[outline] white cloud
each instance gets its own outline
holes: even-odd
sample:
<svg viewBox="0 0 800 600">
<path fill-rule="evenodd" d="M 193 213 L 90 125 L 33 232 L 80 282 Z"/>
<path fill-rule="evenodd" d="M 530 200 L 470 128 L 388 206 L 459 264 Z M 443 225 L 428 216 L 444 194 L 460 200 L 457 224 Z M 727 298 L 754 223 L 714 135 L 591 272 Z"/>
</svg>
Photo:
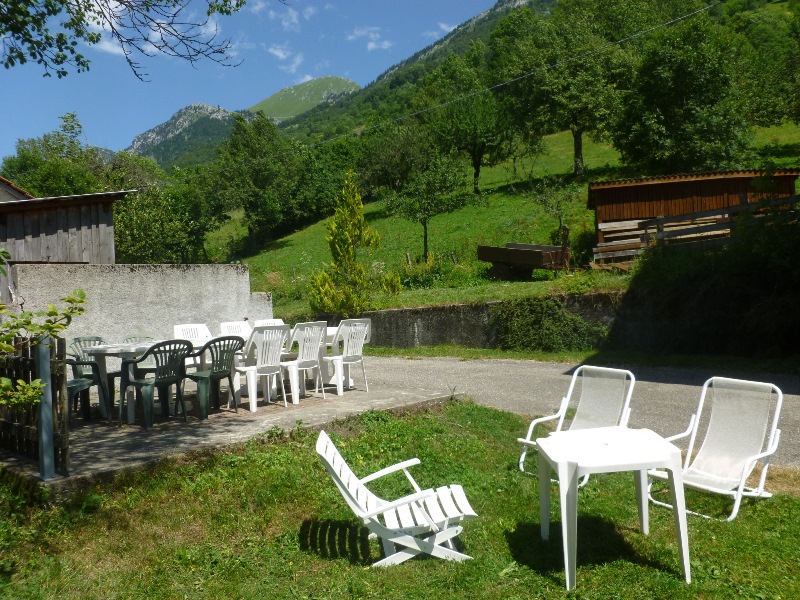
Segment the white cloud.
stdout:
<svg viewBox="0 0 800 600">
<path fill-rule="evenodd" d="M 308 74 L 305 74 L 300 77 L 295 79 L 294 82 L 295 85 L 304 83 L 313 79 L 315 78 Z"/>
<path fill-rule="evenodd" d="M 457 26 L 458 25 L 451 25 L 441 22 L 439 22 L 439 28 L 442 32 L 447 33 L 449 33 L 453 31 Z"/>
<path fill-rule="evenodd" d="M 304 58 L 303 54 L 299 53 L 295 55 L 290 63 L 285 65 L 279 66 L 279 69 L 285 72 L 292 74 L 296 73 L 301 64 L 304 62 Z"/>
<path fill-rule="evenodd" d="M 288 7 L 282 14 L 274 10 L 269 11 L 268 15 L 271 20 L 279 20 L 284 31 L 290 31 L 299 32 L 299 14 L 297 10 Z"/>
<path fill-rule="evenodd" d="M 268 48 L 267 52 L 278 58 L 280 60 L 285 60 L 291 57 L 292 53 L 287 44 L 283 45 L 273 45 Z"/>
<path fill-rule="evenodd" d="M 367 47 L 367 51 L 372 51 L 377 49 L 384 50 L 391 48 L 395 44 L 388 40 L 380 40 L 378 41 L 372 41 L 368 42 Z"/>
<path fill-rule="evenodd" d="M 381 37 L 380 28 L 373 26 L 366 26 L 362 27 L 358 27 L 350 33 L 345 36 L 348 41 L 354 41 L 362 38 L 366 38 L 372 41 L 378 41 Z"/>
<path fill-rule="evenodd" d="M 380 49 L 385 50 L 393 46 L 394 42 L 388 40 L 382 39 L 381 28 L 373 26 L 364 26 L 355 29 L 346 35 L 347 41 L 354 41 L 362 39 L 367 39 L 367 50 L 371 51 Z"/>
<path fill-rule="evenodd" d="M 309 20 L 312 17 L 317 13 L 317 8 L 315 7 L 308 7 L 303 10 L 303 16 L 305 20 Z"/>
<path fill-rule="evenodd" d="M 247 5 L 250 11 L 255 14 L 260 14 L 266 10 L 267 4 L 264 0 L 258 0 L 257 1 Z"/>
<path fill-rule="evenodd" d="M 423 36 L 427 38 L 435 39 L 439 39 L 443 34 L 447 34 L 453 31 L 458 25 L 450 25 L 439 21 L 438 26 L 438 30 L 430 30 L 423 32 Z"/>
</svg>

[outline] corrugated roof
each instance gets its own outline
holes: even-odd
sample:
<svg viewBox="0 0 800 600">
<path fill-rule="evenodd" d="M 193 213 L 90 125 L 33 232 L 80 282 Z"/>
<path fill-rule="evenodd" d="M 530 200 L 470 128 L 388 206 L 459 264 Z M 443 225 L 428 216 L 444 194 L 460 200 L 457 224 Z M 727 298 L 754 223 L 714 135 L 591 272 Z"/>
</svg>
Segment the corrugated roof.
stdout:
<svg viewBox="0 0 800 600">
<path fill-rule="evenodd" d="M 31 208 L 40 208 L 44 205 L 61 203 L 62 204 L 71 204 L 90 203 L 108 201 L 115 201 L 121 199 L 130 193 L 134 193 L 140 191 L 137 189 L 74 195 L 37 198 L 33 197 L 19 200 L 0 202 L 0 211 L 4 210 L 9 211 Z"/>
<path fill-rule="evenodd" d="M 767 175 L 765 170 L 750 170 L 720 171 L 709 172 L 680 174 L 661 176 L 657 176 L 635 179 L 624 179 L 608 181 L 589 182 L 589 188 L 590 194 L 593 189 L 601 189 L 613 187 L 621 187 L 689 181 L 712 179 L 720 179 L 742 177 L 755 177 Z M 778 169 L 771 174 L 774 176 L 800 176 L 800 169 Z"/>
</svg>

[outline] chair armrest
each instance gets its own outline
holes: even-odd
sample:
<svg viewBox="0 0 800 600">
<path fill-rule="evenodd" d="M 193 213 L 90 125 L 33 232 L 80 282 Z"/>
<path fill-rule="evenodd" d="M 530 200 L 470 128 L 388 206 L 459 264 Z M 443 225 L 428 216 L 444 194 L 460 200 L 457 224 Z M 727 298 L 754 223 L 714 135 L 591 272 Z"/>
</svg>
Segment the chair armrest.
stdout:
<svg viewBox="0 0 800 600">
<path fill-rule="evenodd" d="M 418 458 L 413 458 L 377 471 L 361 479 L 361 482 L 365 484 L 397 471 L 401 470 L 405 471 L 409 467 L 417 465 L 421 462 Z"/>
<path fill-rule="evenodd" d="M 368 519 L 387 511 L 406 505 L 422 501 L 437 494 L 433 489 L 426 489 L 390 502 L 385 503 L 371 511 L 359 514 L 360 518 Z"/>
<path fill-rule="evenodd" d="M 545 422 L 552 421 L 559 419 L 562 413 L 560 412 L 553 415 L 538 418 L 533 420 L 529 426 L 527 434 L 525 438 L 518 438 L 518 441 L 521 443 L 535 446 L 536 445 L 532 438 L 536 425 L 538 425 Z"/>
<path fill-rule="evenodd" d="M 698 416 L 694 413 L 691 417 L 690 422 L 688 427 L 685 431 L 675 435 L 671 436 L 665 438 L 666 441 L 670 442 L 687 437 L 691 434 Z"/>
<path fill-rule="evenodd" d="M 70 359 L 66 359 L 64 362 L 74 368 L 75 367 L 83 366 L 87 366 L 91 369 L 93 376 L 99 378 L 100 373 L 98 364 L 93 361 L 89 361 Z"/>
</svg>

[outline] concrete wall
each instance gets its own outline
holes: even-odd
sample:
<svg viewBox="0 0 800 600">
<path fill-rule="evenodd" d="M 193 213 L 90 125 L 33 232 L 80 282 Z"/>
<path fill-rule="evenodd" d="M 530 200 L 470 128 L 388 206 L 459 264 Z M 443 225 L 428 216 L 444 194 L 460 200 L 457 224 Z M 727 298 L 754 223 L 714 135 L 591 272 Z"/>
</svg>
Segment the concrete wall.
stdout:
<svg viewBox="0 0 800 600">
<path fill-rule="evenodd" d="M 206 323 L 214 335 L 219 335 L 219 322 L 272 318 L 272 301 L 270 293 L 251 293 L 248 267 L 241 265 L 95 265 L 18 264 L 11 267 L 8 279 L 13 301 L 10 310 L 42 310 L 78 287 L 86 292 L 86 312 L 74 320 L 64 335 L 67 339 L 84 335 L 99 335 L 111 341 L 118 341 L 133 333 L 147 334 L 159 339 L 172 337 L 174 325 L 182 323 Z"/>
<path fill-rule="evenodd" d="M 372 319 L 372 332 L 371 343 L 378 346 L 405 348 L 421 346 L 452 344 L 475 348 L 497 348 L 499 344 L 497 332 L 491 327 L 490 316 L 494 302 L 463 304 L 387 310 L 368 312 L 363 315 Z M 609 327 L 614 325 L 622 295 L 616 292 L 570 296 L 565 299 L 565 305 L 569 311 L 578 315 L 587 321 Z M 635 328 L 620 335 L 618 339 L 624 343 L 629 336 L 637 337 L 639 329 Z"/>
<path fill-rule="evenodd" d="M 490 348 L 496 346 L 496 339 L 489 326 L 489 314 L 491 304 L 459 304 L 453 305 L 388 310 L 369 312 L 362 316 L 372 318 L 371 344 L 375 345 L 401 348 L 450 344 L 479 348 Z"/>
</svg>

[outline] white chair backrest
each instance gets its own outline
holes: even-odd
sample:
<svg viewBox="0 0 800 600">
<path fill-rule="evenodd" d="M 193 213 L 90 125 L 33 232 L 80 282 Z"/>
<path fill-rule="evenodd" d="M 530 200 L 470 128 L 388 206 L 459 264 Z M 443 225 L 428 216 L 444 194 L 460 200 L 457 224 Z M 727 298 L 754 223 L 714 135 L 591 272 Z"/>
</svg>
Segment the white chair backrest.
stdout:
<svg viewBox="0 0 800 600">
<path fill-rule="evenodd" d="M 279 318 L 273 318 L 269 319 L 262 319 L 254 321 L 254 326 L 273 325 L 283 325 L 284 321 Z"/>
<path fill-rule="evenodd" d="M 203 324 L 180 324 L 174 326 L 174 337 L 178 339 L 199 340 L 205 340 L 210 339 L 213 337 L 207 325 Z"/>
<path fill-rule="evenodd" d="M 704 384 L 698 409 L 696 423 L 690 439 L 687 455 L 687 464 L 692 472 L 713 477 L 718 487 L 732 489 L 738 485 L 748 459 L 763 452 L 771 445 L 776 433 L 782 402 L 782 391 L 773 384 L 717 377 L 713 377 Z M 701 446 L 692 460 L 695 442 L 702 427 L 705 431 Z M 749 468 L 750 472 L 755 465 L 754 461 Z"/>
<path fill-rule="evenodd" d="M 269 326 L 257 326 L 253 331 L 253 344 L 256 350 L 256 367 L 273 366 L 280 365 L 281 354 L 290 333 L 290 325 L 271 325 Z"/>
<path fill-rule="evenodd" d="M 341 493 L 348 504 L 358 517 L 381 506 L 384 502 L 367 489 L 361 481 L 351 470 L 325 431 L 320 431 L 316 445 L 316 450 Z"/>
<path fill-rule="evenodd" d="M 343 356 L 361 356 L 363 352 L 363 345 L 368 339 L 371 327 L 371 319 L 346 319 L 340 322 L 337 338 L 342 340 L 343 344 Z"/>
<path fill-rule="evenodd" d="M 571 399 L 580 375 L 580 396 L 576 407 L 576 411 L 569 428 L 573 430 L 622 425 L 627 425 L 630 400 L 635 382 L 635 377 L 630 371 L 619 369 L 584 365 L 575 370 L 566 398 Z M 561 429 L 565 417 L 562 413 L 557 429 Z"/>
<path fill-rule="evenodd" d="M 327 323 L 324 321 L 297 323 L 294 328 L 293 341 L 298 343 L 298 361 L 311 361 L 318 360 L 320 348 L 325 339 L 327 327 Z"/>
<path fill-rule="evenodd" d="M 220 331 L 222 336 L 236 335 L 241 337 L 246 340 L 247 340 L 252 332 L 252 328 L 247 321 L 236 321 L 232 322 L 220 322 Z"/>
</svg>

